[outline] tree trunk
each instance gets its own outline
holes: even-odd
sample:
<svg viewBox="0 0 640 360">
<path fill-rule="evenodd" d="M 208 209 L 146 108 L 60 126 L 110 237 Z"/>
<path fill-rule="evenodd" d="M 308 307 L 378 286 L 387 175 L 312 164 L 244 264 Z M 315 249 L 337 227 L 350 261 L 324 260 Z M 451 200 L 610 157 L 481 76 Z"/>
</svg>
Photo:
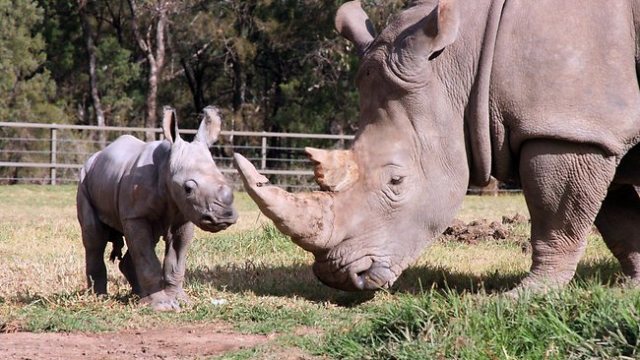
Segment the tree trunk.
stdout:
<svg viewBox="0 0 640 360">
<path fill-rule="evenodd" d="M 201 111 L 205 106 L 204 94 L 202 86 L 202 72 L 198 71 L 197 75 L 189 61 L 185 59 L 181 59 L 181 64 L 183 68 L 187 81 L 189 87 L 192 95 L 194 105 L 196 111 Z"/>
<path fill-rule="evenodd" d="M 86 49 L 89 58 L 88 67 L 90 82 L 90 92 L 96 120 L 97 127 L 105 127 L 106 123 L 98 88 L 98 79 L 96 70 L 97 66 L 97 61 L 96 48 L 88 17 L 86 11 L 86 4 L 81 0 L 79 0 L 79 13 L 82 26 Z M 104 148 L 106 144 L 106 133 L 103 131 L 98 131 L 98 140 L 100 148 Z"/>
<path fill-rule="evenodd" d="M 145 119 L 145 127 L 148 129 L 145 135 L 147 141 L 155 140 L 155 130 L 158 126 L 157 115 L 157 97 L 158 87 L 162 77 L 162 72 L 165 60 L 165 30 L 167 23 L 167 17 L 169 1 L 159 0 L 155 9 L 156 13 L 154 17 L 156 22 L 155 27 L 155 51 L 153 48 L 153 44 L 151 40 L 151 31 L 147 31 L 146 38 L 143 38 L 139 30 L 137 5 L 135 0 L 128 0 L 132 17 L 132 27 L 134 35 L 139 47 L 146 57 L 148 61 L 149 65 L 148 90 L 146 103 L 147 111 Z"/>
</svg>

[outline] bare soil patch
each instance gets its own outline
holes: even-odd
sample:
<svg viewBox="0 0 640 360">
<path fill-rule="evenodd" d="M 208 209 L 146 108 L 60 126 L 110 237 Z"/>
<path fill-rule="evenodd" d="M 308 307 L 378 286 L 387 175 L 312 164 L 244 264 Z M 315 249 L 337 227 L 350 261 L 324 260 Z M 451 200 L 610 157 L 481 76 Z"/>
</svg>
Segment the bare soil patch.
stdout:
<svg viewBox="0 0 640 360">
<path fill-rule="evenodd" d="M 490 221 L 486 219 L 475 220 L 468 223 L 455 219 L 451 225 L 444 231 L 442 241 L 457 241 L 473 245 L 486 240 L 506 240 L 515 241 L 522 245 L 526 244 L 528 240 L 526 237 L 522 238 L 513 233 L 513 229 L 516 225 L 528 223 L 530 219 L 520 214 L 516 214 L 512 216 L 503 216 L 501 221 Z"/>
<path fill-rule="evenodd" d="M 269 336 L 240 334 L 232 331 L 228 326 L 220 324 L 208 324 L 177 327 L 169 327 L 141 330 L 127 330 L 118 332 L 94 334 L 84 333 L 35 333 L 21 332 L 0 334 L 0 359 L 174 359 L 190 359 L 218 355 L 231 351 L 254 347 L 269 340 Z"/>
</svg>

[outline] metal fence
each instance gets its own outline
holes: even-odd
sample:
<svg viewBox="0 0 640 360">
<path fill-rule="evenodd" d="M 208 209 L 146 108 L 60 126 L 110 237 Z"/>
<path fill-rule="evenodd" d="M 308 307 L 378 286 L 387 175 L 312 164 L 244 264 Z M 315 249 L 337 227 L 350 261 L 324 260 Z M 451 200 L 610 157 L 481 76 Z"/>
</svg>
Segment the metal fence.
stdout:
<svg viewBox="0 0 640 360">
<path fill-rule="evenodd" d="M 39 184 L 77 183 L 79 170 L 88 157 L 121 135 L 128 134 L 143 138 L 149 129 L 137 127 L 106 127 L 54 124 L 10 122 L 0 122 L 0 184 L 34 183 Z M 308 146 L 330 149 L 339 149 L 348 148 L 355 136 L 344 135 L 227 131 L 222 131 L 217 144 L 210 150 L 217 165 L 231 180 L 238 189 L 241 185 L 239 177 L 232 165 L 232 152 L 239 152 L 249 159 L 260 172 L 269 178 L 272 183 L 291 191 L 317 187 L 313 179 L 312 164 L 304 152 L 304 147 Z M 494 182 L 487 188 L 469 188 L 468 194 L 490 194 L 520 192 L 519 186 Z M 181 130 L 180 135 L 188 141 L 195 135 L 196 130 Z M 162 138 L 162 129 L 152 129 L 158 139 Z"/>
<path fill-rule="evenodd" d="M 148 129 L 144 128 L 118 127 L 106 127 L 54 124 L 9 122 L 0 122 L 0 184 L 31 183 L 44 184 L 77 183 L 79 170 L 88 157 L 121 135 L 128 134 L 143 138 Z M 216 163 L 223 173 L 227 173 L 236 185 L 240 183 L 235 170 L 232 165 L 232 155 L 234 151 L 242 154 L 252 162 L 259 172 L 269 177 L 271 182 L 291 190 L 302 188 L 314 187 L 312 165 L 304 153 L 304 147 L 308 146 L 338 149 L 348 147 L 354 136 L 339 135 L 229 131 L 222 131 L 218 142 L 211 150 Z M 191 139 L 197 130 L 181 130 L 180 135 L 187 140 Z M 162 129 L 153 130 L 159 140 L 162 136 Z M 100 131 L 106 141 L 101 141 Z"/>
</svg>

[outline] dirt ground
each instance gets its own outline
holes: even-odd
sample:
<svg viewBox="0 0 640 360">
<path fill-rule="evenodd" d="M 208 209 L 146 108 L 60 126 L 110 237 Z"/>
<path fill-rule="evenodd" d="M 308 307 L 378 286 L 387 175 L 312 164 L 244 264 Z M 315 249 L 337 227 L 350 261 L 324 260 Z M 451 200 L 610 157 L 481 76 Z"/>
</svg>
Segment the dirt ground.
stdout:
<svg viewBox="0 0 640 360">
<path fill-rule="evenodd" d="M 451 225 L 447 228 L 443 234 L 442 241 L 448 241 L 461 242 L 473 245 L 488 239 L 497 240 L 505 240 L 514 241 L 527 248 L 529 238 L 516 235 L 513 230 L 515 226 L 529 222 L 528 218 L 520 214 L 516 214 L 512 216 L 503 216 L 502 221 L 490 221 L 486 219 L 476 220 L 466 223 L 456 218 Z M 524 247 L 523 252 L 527 250 Z"/>
<path fill-rule="evenodd" d="M 228 326 L 216 324 L 194 326 L 172 327 L 144 330 L 135 330 L 96 334 L 72 333 L 34 333 L 20 332 L 0 334 L 0 359 L 63 359 L 67 360 L 78 359 L 188 359 L 210 357 L 231 351 L 254 347 L 270 340 L 270 336 L 258 335 L 249 335 L 234 333 Z"/>
</svg>

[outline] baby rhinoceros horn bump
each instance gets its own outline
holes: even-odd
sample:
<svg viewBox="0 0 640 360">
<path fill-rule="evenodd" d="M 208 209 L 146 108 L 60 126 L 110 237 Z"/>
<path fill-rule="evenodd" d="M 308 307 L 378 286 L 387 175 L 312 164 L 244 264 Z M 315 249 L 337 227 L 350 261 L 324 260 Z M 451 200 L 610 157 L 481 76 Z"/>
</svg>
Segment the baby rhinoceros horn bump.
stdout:
<svg viewBox="0 0 640 360">
<path fill-rule="evenodd" d="M 309 157 L 315 164 L 314 173 L 316 181 L 322 190 L 336 192 L 346 189 L 358 179 L 358 169 L 352 150 L 326 150 L 307 147 L 305 151 Z"/>
</svg>

